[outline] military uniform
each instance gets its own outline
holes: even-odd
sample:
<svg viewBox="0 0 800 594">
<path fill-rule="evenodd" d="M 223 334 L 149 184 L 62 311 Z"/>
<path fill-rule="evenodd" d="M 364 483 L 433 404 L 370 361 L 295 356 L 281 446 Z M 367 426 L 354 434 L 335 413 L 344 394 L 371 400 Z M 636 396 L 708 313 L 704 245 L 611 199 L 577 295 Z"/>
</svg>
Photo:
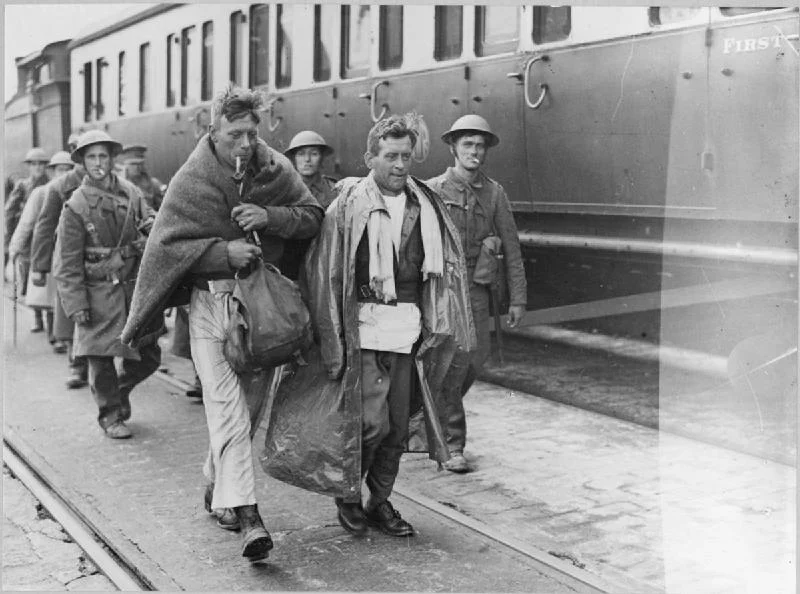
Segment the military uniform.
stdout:
<svg viewBox="0 0 800 594">
<path fill-rule="evenodd" d="M 123 148 L 118 158 L 118 163 L 122 165 L 125 178 L 139 188 L 143 195 L 145 201 L 154 211 L 158 211 L 161 205 L 163 198 L 162 183 L 156 178 L 150 176 L 147 172 L 144 165 L 145 159 L 144 155 L 147 149 L 145 145 L 128 145 Z M 139 165 L 139 172 L 135 174 L 129 174 L 127 165 Z"/>
<path fill-rule="evenodd" d="M 447 421 L 446 425 L 447 441 L 451 453 L 463 453 L 466 439 L 466 421 L 462 399 L 471 386 L 489 354 L 490 342 L 490 325 L 489 290 L 487 286 L 475 284 L 473 280 L 476 264 L 483 240 L 490 235 L 498 235 L 502 241 L 511 305 L 525 306 L 527 301 L 527 287 L 518 234 L 508 198 L 502 186 L 481 172 L 474 183 L 470 183 L 458 175 L 451 166 L 445 173 L 428 181 L 429 186 L 442 197 L 460 236 L 466 259 L 471 307 L 478 340 L 477 349 L 471 353 L 460 352 L 456 355 L 444 385 Z"/>
<path fill-rule="evenodd" d="M 89 382 L 99 409 L 98 421 L 104 429 L 117 422 L 127 420 L 131 414 L 129 395 L 133 388 L 156 370 L 160 362 L 160 349 L 155 339 L 137 350 L 122 344 L 119 337 L 126 320 L 133 292 L 144 240 L 137 228 L 154 214 L 134 186 L 111 173 L 111 189 L 104 189 L 88 175 L 66 203 L 58 228 L 54 271 L 65 313 L 71 317 L 81 311 L 90 310 L 90 324 L 78 325 L 75 338 L 75 355 L 87 357 L 89 369 Z M 118 376 L 114 366 L 114 356 L 123 358 L 122 374 Z"/>
</svg>

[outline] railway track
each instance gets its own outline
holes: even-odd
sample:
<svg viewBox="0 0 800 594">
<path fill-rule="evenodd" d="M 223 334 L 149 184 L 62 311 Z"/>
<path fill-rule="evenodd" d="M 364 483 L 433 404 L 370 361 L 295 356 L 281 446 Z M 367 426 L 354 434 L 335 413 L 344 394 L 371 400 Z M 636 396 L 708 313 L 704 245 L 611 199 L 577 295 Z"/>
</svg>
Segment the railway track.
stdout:
<svg viewBox="0 0 800 594">
<path fill-rule="evenodd" d="M 77 545 L 81 548 L 97 567 L 114 585 L 119 591 L 150 591 L 154 589 L 145 577 L 139 574 L 135 566 L 124 559 L 94 526 L 63 496 L 17 448 L 13 436 L 6 434 L 3 439 L 3 462 L 62 527 Z"/>
</svg>

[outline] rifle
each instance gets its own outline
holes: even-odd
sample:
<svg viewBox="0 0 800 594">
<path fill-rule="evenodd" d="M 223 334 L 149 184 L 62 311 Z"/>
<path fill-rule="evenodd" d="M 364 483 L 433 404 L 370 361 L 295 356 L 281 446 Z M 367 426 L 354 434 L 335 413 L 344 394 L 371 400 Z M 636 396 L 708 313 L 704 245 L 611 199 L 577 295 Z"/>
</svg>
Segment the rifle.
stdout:
<svg viewBox="0 0 800 594">
<path fill-rule="evenodd" d="M 436 408 L 435 402 L 424 374 L 423 363 L 420 358 L 416 358 L 415 364 L 422 391 L 422 399 L 423 407 L 428 424 L 431 430 L 431 435 L 436 445 L 429 444 L 429 450 L 434 451 L 438 454 L 437 461 L 440 467 L 449 457 L 446 441 Z"/>
<path fill-rule="evenodd" d="M 500 302 L 500 293 L 497 281 L 490 284 L 490 298 L 491 314 L 494 320 L 495 338 L 496 339 L 494 353 L 500 365 L 504 367 L 503 346 L 501 316 L 499 312 Z"/>
</svg>

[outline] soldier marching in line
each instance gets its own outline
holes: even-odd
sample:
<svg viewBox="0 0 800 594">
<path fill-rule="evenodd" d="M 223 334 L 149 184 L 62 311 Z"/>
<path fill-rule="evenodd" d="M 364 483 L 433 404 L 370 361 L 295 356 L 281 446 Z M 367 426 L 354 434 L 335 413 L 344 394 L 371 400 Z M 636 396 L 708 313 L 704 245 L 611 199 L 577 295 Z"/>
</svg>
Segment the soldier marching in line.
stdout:
<svg viewBox="0 0 800 594">
<path fill-rule="evenodd" d="M 107 437 L 118 439 L 131 437 L 132 433 L 125 423 L 131 416 L 130 394 L 134 387 L 157 370 L 161 359 L 157 338 L 163 331 L 163 319 L 156 320 L 147 336 L 137 350 L 123 344 L 119 337 L 128 314 L 146 234 L 152 226 L 154 213 L 135 186 L 113 173 L 113 158 L 122 146 L 103 131 L 93 130 L 80 136 L 71 160 L 84 166 L 87 174 L 67 202 L 59 221 L 55 254 L 54 273 L 65 312 L 76 324 L 75 355 L 87 357 L 89 383 L 99 410 L 98 420 Z M 113 357 L 122 357 L 122 373 L 118 376 Z"/>
<path fill-rule="evenodd" d="M 124 178 L 136 185 L 141 191 L 147 204 L 155 211 L 159 210 L 163 197 L 165 186 L 156 178 L 150 176 L 145 167 L 145 153 L 148 148 L 144 145 L 135 144 L 125 146 L 116 161 L 122 165 L 124 173 Z"/>
<path fill-rule="evenodd" d="M 33 190 L 49 181 L 46 171 L 49 158 L 43 149 L 35 147 L 27 152 L 24 162 L 28 167 L 29 176 L 24 179 L 17 181 L 5 204 L 5 212 L 4 259 L 7 264 L 9 261 L 9 244 L 19 222 L 24 206 Z M 5 273 L 8 281 L 15 277 L 18 293 L 24 294 L 29 270 L 29 262 L 21 261 L 11 264 L 16 270 L 16 274 Z M 35 311 L 34 322 L 31 332 L 44 332 L 44 322 L 41 311 Z"/>
<path fill-rule="evenodd" d="M 35 225 L 43 204 L 49 185 L 71 171 L 74 165 L 66 151 L 61 151 L 54 154 L 47 166 L 47 171 L 51 179 L 50 183 L 34 188 L 25 204 L 18 224 L 9 244 L 9 253 L 11 261 L 23 266 L 26 270 L 30 267 L 32 238 Z M 49 274 L 43 286 L 33 284 L 34 275 L 29 275 L 26 287 L 18 287 L 18 295 L 24 296 L 26 305 L 34 311 L 34 315 L 41 319 L 44 312 L 48 339 L 55 352 L 60 354 L 66 352 L 67 346 L 55 337 L 53 328 L 54 324 L 55 283 Z"/>
<path fill-rule="evenodd" d="M 496 279 L 480 279 L 482 284 L 476 283 L 485 271 L 477 269 L 481 254 L 488 249 L 487 238 L 494 237 L 494 251 L 498 251 L 496 245 L 501 243 L 507 275 L 508 290 L 510 295 L 509 324 L 512 328 L 520 322 L 525 312 L 527 297 L 526 279 L 521 254 L 518 233 L 508 198 L 502 186 L 484 174 L 482 169 L 489 149 L 499 143 L 499 139 L 491 130 L 487 121 L 478 115 L 465 115 L 458 119 L 442 137 L 454 158 L 454 164 L 438 177 L 428 180 L 428 185 L 442 197 L 458 230 L 466 259 L 470 297 L 470 304 L 478 338 L 477 348 L 474 352 L 457 351 L 443 385 L 446 419 L 444 425 L 450 457 L 445 466 L 447 470 L 459 473 L 469 472 L 470 467 L 463 454 L 466 441 L 466 421 L 463 400 L 488 356 L 490 344 L 490 285 Z"/>
<path fill-rule="evenodd" d="M 32 285 L 43 288 L 52 269 L 53 255 L 56 242 L 56 232 L 60 216 L 64 205 L 81 183 L 87 172 L 79 162 L 72 170 L 62 177 L 55 179 L 45 187 L 43 203 L 34 228 L 31 245 L 31 267 Z M 69 372 L 66 382 L 67 389 L 77 389 L 87 385 L 87 363 L 85 357 L 75 356 L 73 347 L 74 323 L 65 313 L 58 292 L 58 287 L 56 282 L 56 296 L 54 304 L 54 324 L 53 333 L 56 340 L 64 343 L 67 348 Z M 69 152 L 75 151 L 79 135 L 72 133 L 68 140 Z"/>
<path fill-rule="evenodd" d="M 325 158 L 334 152 L 321 135 L 311 130 L 298 132 L 291 140 L 289 147 L 284 153 L 290 160 L 317 201 L 323 209 L 327 209 L 336 196 L 335 184 L 337 180 L 322 173 Z M 290 240 L 285 243 L 280 268 L 283 274 L 292 279 L 297 279 L 303 260 L 312 239 L 304 240 Z"/>
</svg>

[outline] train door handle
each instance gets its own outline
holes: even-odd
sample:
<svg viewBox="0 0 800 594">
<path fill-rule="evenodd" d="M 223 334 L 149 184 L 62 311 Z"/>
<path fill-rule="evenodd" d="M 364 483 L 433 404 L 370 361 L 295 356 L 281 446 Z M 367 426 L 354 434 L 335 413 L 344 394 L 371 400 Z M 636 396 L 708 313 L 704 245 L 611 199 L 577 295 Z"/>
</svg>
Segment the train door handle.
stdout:
<svg viewBox="0 0 800 594">
<path fill-rule="evenodd" d="M 380 85 L 389 85 L 389 80 L 383 80 L 374 84 L 370 93 L 363 93 L 359 94 L 359 98 L 370 100 L 370 115 L 373 122 L 378 122 L 385 116 L 389 108 L 388 104 L 384 103 L 382 105 L 382 110 L 380 114 L 376 116 L 375 113 L 375 109 L 377 102 L 377 90 Z"/>
<path fill-rule="evenodd" d="M 535 102 L 532 102 L 530 98 L 529 87 L 530 72 L 532 65 L 538 61 L 546 62 L 549 61 L 549 57 L 545 55 L 533 57 L 525 64 L 523 85 L 524 87 L 524 97 L 527 106 L 532 109 L 538 109 L 542 104 L 546 96 L 549 86 L 545 83 L 540 83 L 539 86 L 541 92 L 538 98 Z"/>
<path fill-rule="evenodd" d="M 277 101 L 281 101 L 283 98 L 277 98 L 270 101 L 268 108 L 266 111 L 267 119 L 267 127 L 270 133 L 274 132 L 281 124 L 283 120 L 282 116 L 274 117 L 274 106 Z"/>
</svg>

